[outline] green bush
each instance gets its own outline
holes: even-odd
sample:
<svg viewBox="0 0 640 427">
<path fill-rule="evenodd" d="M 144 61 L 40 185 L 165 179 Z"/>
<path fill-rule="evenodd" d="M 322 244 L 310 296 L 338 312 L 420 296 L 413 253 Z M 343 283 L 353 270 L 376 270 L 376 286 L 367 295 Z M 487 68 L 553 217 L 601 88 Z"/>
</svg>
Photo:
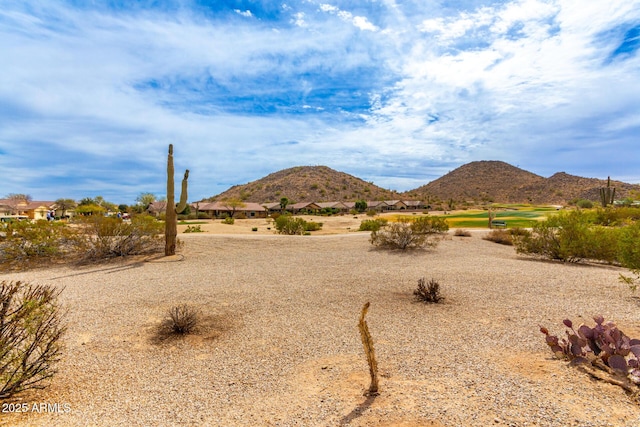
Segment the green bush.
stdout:
<svg viewBox="0 0 640 427">
<path fill-rule="evenodd" d="M 224 224 L 233 225 L 235 221 L 233 217 L 226 216 L 221 222 Z"/>
<path fill-rule="evenodd" d="M 575 203 L 577 207 L 585 209 L 589 209 L 593 208 L 593 202 L 589 200 L 585 199 L 580 199 Z"/>
<path fill-rule="evenodd" d="M 148 215 L 135 215 L 130 222 L 114 217 L 106 217 L 102 215 L 92 215 L 76 217 L 72 228 L 64 223 L 47 221 L 19 222 L 3 225 L 0 232 L 4 236 L 0 242 L 0 264 L 12 268 L 28 268 L 46 262 L 50 264 L 53 261 L 89 261 L 121 256 L 136 255 L 161 252 L 163 248 L 162 238 L 163 224 Z"/>
<path fill-rule="evenodd" d="M 0 225 L 0 233 L 3 237 L 0 241 L 0 264 L 12 268 L 20 269 L 35 266 L 45 261 L 49 262 L 63 259 L 71 252 L 73 247 L 74 231 L 64 223 L 42 220 L 33 222 L 27 221 L 10 222 Z"/>
<path fill-rule="evenodd" d="M 581 211 L 563 212 L 535 224 L 530 234 L 518 237 L 514 242 L 517 253 L 528 254 L 568 262 L 576 262 L 587 257 L 589 230 L 590 226 L 586 216 Z"/>
<path fill-rule="evenodd" d="M 370 239 L 371 244 L 382 248 L 407 250 L 406 249 L 432 246 L 436 246 L 440 236 L 448 230 L 448 226 L 445 220 L 441 218 L 431 217 L 422 217 L 415 219 L 401 219 L 397 222 L 389 223 L 377 231 L 372 231 Z"/>
<path fill-rule="evenodd" d="M 608 207 L 606 208 L 598 208 L 592 215 L 592 223 L 605 226 L 619 226 L 632 223 L 640 220 L 640 208 L 634 207 Z"/>
<path fill-rule="evenodd" d="M 306 232 L 317 231 L 321 229 L 323 225 L 323 223 L 319 222 L 309 221 L 305 221 L 304 227 Z"/>
<path fill-rule="evenodd" d="M 622 266 L 630 269 L 640 271 L 640 222 L 637 222 L 629 226 L 622 228 L 619 233 L 618 248 L 618 259 Z"/>
<path fill-rule="evenodd" d="M 624 233 L 623 228 L 606 227 L 593 224 L 594 216 L 582 211 L 577 210 L 568 212 L 562 212 L 534 225 L 532 231 L 521 235 L 513 236 L 517 252 L 519 253 L 568 262 L 578 262 L 585 259 L 602 261 L 611 263 L 620 262 L 621 247 L 620 242 L 621 237 Z"/>
<path fill-rule="evenodd" d="M 449 230 L 449 226 L 444 218 L 440 217 L 423 216 L 411 220 L 413 229 L 416 233 L 421 234 L 441 234 L 446 232 Z"/>
<path fill-rule="evenodd" d="M 288 215 L 282 215 L 275 219 L 275 228 L 279 234 L 292 235 L 302 235 L 306 230 L 306 221 L 301 218 L 294 218 Z"/>
<path fill-rule="evenodd" d="M 25 390 L 43 388 L 43 381 L 51 377 L 56 373 L 55 364 L 61 359 L 62 347 L 60 340 L 66 330 L 58 301 L 58 297 L 61 291 L 51 287 L 42 285 L 33 285 L 26 283 L 1 281 L 0 286 L 0 400 Z"/>
<path fill-rule="evenodd" d="M 203 232 L 200 225 L 192 225 L 194 226 L 188 225 L 186 229 L 185 228 L 184 233 L 196 233 Z"/>
<path fill-rule="evenodd" d="M 92 261 L 116 257 L 156 253 L 161 252 L 165 246 L 161 237 L 164 226 L 153 217 L 148 215 L 135 215 L 129 223 L 118 218 L 93 215 L 93 216 L 81 218 L 78 223 L 78 234 L 76 240 L 76 249 L 80 259 L 84 261 Z"/>
<path fill-rule="evenodd" d="M 294 235 L 302 235 L 308 232 L 320 230 L 323 224 L 319 222 L 307 221 L 301 218 L 295 218 L 289 215 L 282 215 L 275 219 L 275 228 L 279 234 Z"/>
<path fill-rule="evenodd" d="M 378 219 L 368 220 L 363 220 L 360 225 L 359 227 L 359 231 L 378 231 L 382 227 L 388 223 L 388 219 L 379 218 Z"/>
</svg>

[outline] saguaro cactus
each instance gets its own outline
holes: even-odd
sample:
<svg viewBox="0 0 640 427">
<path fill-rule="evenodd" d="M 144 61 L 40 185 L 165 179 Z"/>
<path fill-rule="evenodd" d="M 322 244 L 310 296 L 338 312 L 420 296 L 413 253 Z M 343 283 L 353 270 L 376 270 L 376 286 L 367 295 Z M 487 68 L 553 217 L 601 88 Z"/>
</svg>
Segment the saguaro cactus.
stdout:
<svg viewBox="0 0 640 427">
<path fill-rule="evenodd" d="M 186 170 L 182 182 L 182 186 L 179 205 L 175 206 L 174 179 L 173 146 L 171 143 L 169 147 L 167 165 L 167 199 L 165 225 L 165 256 L 175 255 L 177 236 L 177 214 L 181 212 L 185 209 L 187 201 L 187 185 L 189 170 Z"/>
<path fill-rule="evenodd" d="M 370 396 L 378 395 L 378 369 L 373 344 L 373 340 L 369 332 L 367 323 L 365 319 L 370 304 L 368 301 L 363 307 L 359 322 L 359 328 L 369 368 L 371 379 L 371 384 L 366 394 Z"/>
<path fill-rule="evenodd" d="M 615 187 L 611 187 L 610 184 L 610 177 L 608 177 L 607 182 L 607 187 L 600 188 L 600 195 L 602 207 L 605 207 L 610 204 L 613 204 L 615 195 Z"/>
</svg>

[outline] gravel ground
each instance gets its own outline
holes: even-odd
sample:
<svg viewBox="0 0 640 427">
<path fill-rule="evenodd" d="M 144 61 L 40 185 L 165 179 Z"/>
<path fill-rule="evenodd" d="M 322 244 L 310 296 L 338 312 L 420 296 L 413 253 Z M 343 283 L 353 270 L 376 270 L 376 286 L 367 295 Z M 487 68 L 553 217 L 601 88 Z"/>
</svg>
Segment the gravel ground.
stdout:
<svg viewBox="0 0 640 427">
<path fill-rule="evenodd" d="M 540 324 L 560 334 L 564 317 L 591 324 L 596 313 L 616 322 L 629 336 L 640 336 L 639 302 L 617 278 L 622 269 L 606 266 L 570 265 L 519 258 L 513 248 L 482 240 L 478 231 L 471 237 L 448 237 L 435 249 L 402 253 L 372 250 L 366 233 L 321 236 L 225 235 L 184 234 L 182 256 L 77 269 L 59 268 L 1 275 L 1 280 L 22 280 L 65 287 L 61 298 L 69 311 L 65 356 L 48 389 L 21 395 L 14 403 L 28 403 L 27 413 L 1 413 L 0 424 L 15 426 L 410 426 L 640 426 L 640 409 L 621 388 L 597 381 L 553 358 L 538 330 Z M 202 317 L 197 334 L 180 339 L 164 339 L 156 333 L 169 307 L 185 303 L 198 307 Z M 381 376 L 379 397 L 362 396 L 370 380 L 357 326 L 360 310 L 367 300 L 372 304 L 367 319 L 374 342 Z M 420 277 L 437 279 L 446 298 L 442 304 L 430 305 L 414 302 L 412 293 Z M 59 404 L 57 412 L 33 411 L 40 403 Z"/>
</svg>

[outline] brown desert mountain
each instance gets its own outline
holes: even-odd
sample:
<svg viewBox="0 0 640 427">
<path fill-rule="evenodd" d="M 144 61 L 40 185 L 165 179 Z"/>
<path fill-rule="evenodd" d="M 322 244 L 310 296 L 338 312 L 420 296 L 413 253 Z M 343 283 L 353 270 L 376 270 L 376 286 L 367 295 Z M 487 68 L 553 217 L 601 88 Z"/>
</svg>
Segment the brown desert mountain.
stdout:
<svg viewBox="0 0 640 427">
<path fill-rule="evenodd" d="M 384 189 L 354 176 L 334 170 L 326 166 L 298 166 L 272 173 L 258 180 L 242 185 L 237 185 L 216 196 L 211 197 L 206 201 L 219 201 L 232 198 L 236 198 L 249 202 L 263 203 L 272 202 L 279 202 L 281 198 L 286 197 L 293 203 L 300 202 L 344 201 L 367 200 L 392 200 L 401 198 L 399 193 Z"/>
<path fill-rule="evenodd" d="M 328 201 L 383 200 L 420 200 L 438 203 L 452 200 L 457 203 L 479 204 L 493 203 L 565 204 L 570 201 L 584 198 L 595 202 L 599 201 L 599 188 L 607 185 L 606 179 L 586 178 L 559 172 L 548 178 L 543 177 L 501 161 L 475 161 L 464 165 L 423 186 L 403 193 L 387 190 L 348 174 L 336 171 L 326 166 L 300 166 L 282 170 L 247 184 L 234 186 L 222 193 L 206 200 L 220 200 L 235 198 L 250 202 L 277 202 L 284 196 L 294 202 L 311 201 L 317 202 Z M 611 186 L 616 187 L 616 199 L 628 198 L 633 192 L 640 193 L 640 185 L 611 180 Z"/>
</svg>

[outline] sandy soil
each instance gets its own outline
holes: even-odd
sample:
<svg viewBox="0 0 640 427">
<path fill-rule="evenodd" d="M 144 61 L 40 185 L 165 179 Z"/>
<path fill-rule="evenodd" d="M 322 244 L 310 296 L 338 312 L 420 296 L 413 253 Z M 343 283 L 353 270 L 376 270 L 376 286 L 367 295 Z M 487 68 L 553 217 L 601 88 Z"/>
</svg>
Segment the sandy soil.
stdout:
<svg viewBox="0 0 640 427">
<path fill-rule="evenodd" d="M 551 356 L 538 329 L 541 324 L 560 334 L 564 317 L 592 324 L 591 317 L 599 313 L 616 322 L 629 335 L 640 336 L 639 300 L 618 282 L 619 268 L 534 261 L 519 257 L 512 248 L 481 240 L 482 231 L 473 231 L 471 238 L 448 236 L 435 250 L 400 252 L 372 250 L 366 233 L 353 232 L 363 218 L 344 217 L 323 218 L 324 236 L 277 236 L 257 220 L 239 220 L 232 226 L 214 222 L 203 227 L 207 233 L 179 234 L 184 244 L 180 256 L 108 264 L 81 269 L 55 268 L 2 275 L 1 280 L 22 280 L 65 287 L 61 298 L 69 311 L 65 356 L 47 389 L 23 394 L 11 403 L 26 404 L 26 413 L 0 413 L 1 426 L 177 426 L 368 426 L 391 427 L 428 426 L 640 426 L 640 408 L 621 388 L 594 380 Z M 168 308 L 186 302 L 200 311 L 200 327 L 195 335 L 166 339 L 157 333 Z M 357 327 L 360 310 L 366 301 L 372 302 L 367 320 L 373 337 L 381 376 L 379 397 L 363 396 L 370 379 Z M 443 304 L 425 305 L 412 299 L 418 278 L 438 279 L 446 298 Z"/>
</svg>

